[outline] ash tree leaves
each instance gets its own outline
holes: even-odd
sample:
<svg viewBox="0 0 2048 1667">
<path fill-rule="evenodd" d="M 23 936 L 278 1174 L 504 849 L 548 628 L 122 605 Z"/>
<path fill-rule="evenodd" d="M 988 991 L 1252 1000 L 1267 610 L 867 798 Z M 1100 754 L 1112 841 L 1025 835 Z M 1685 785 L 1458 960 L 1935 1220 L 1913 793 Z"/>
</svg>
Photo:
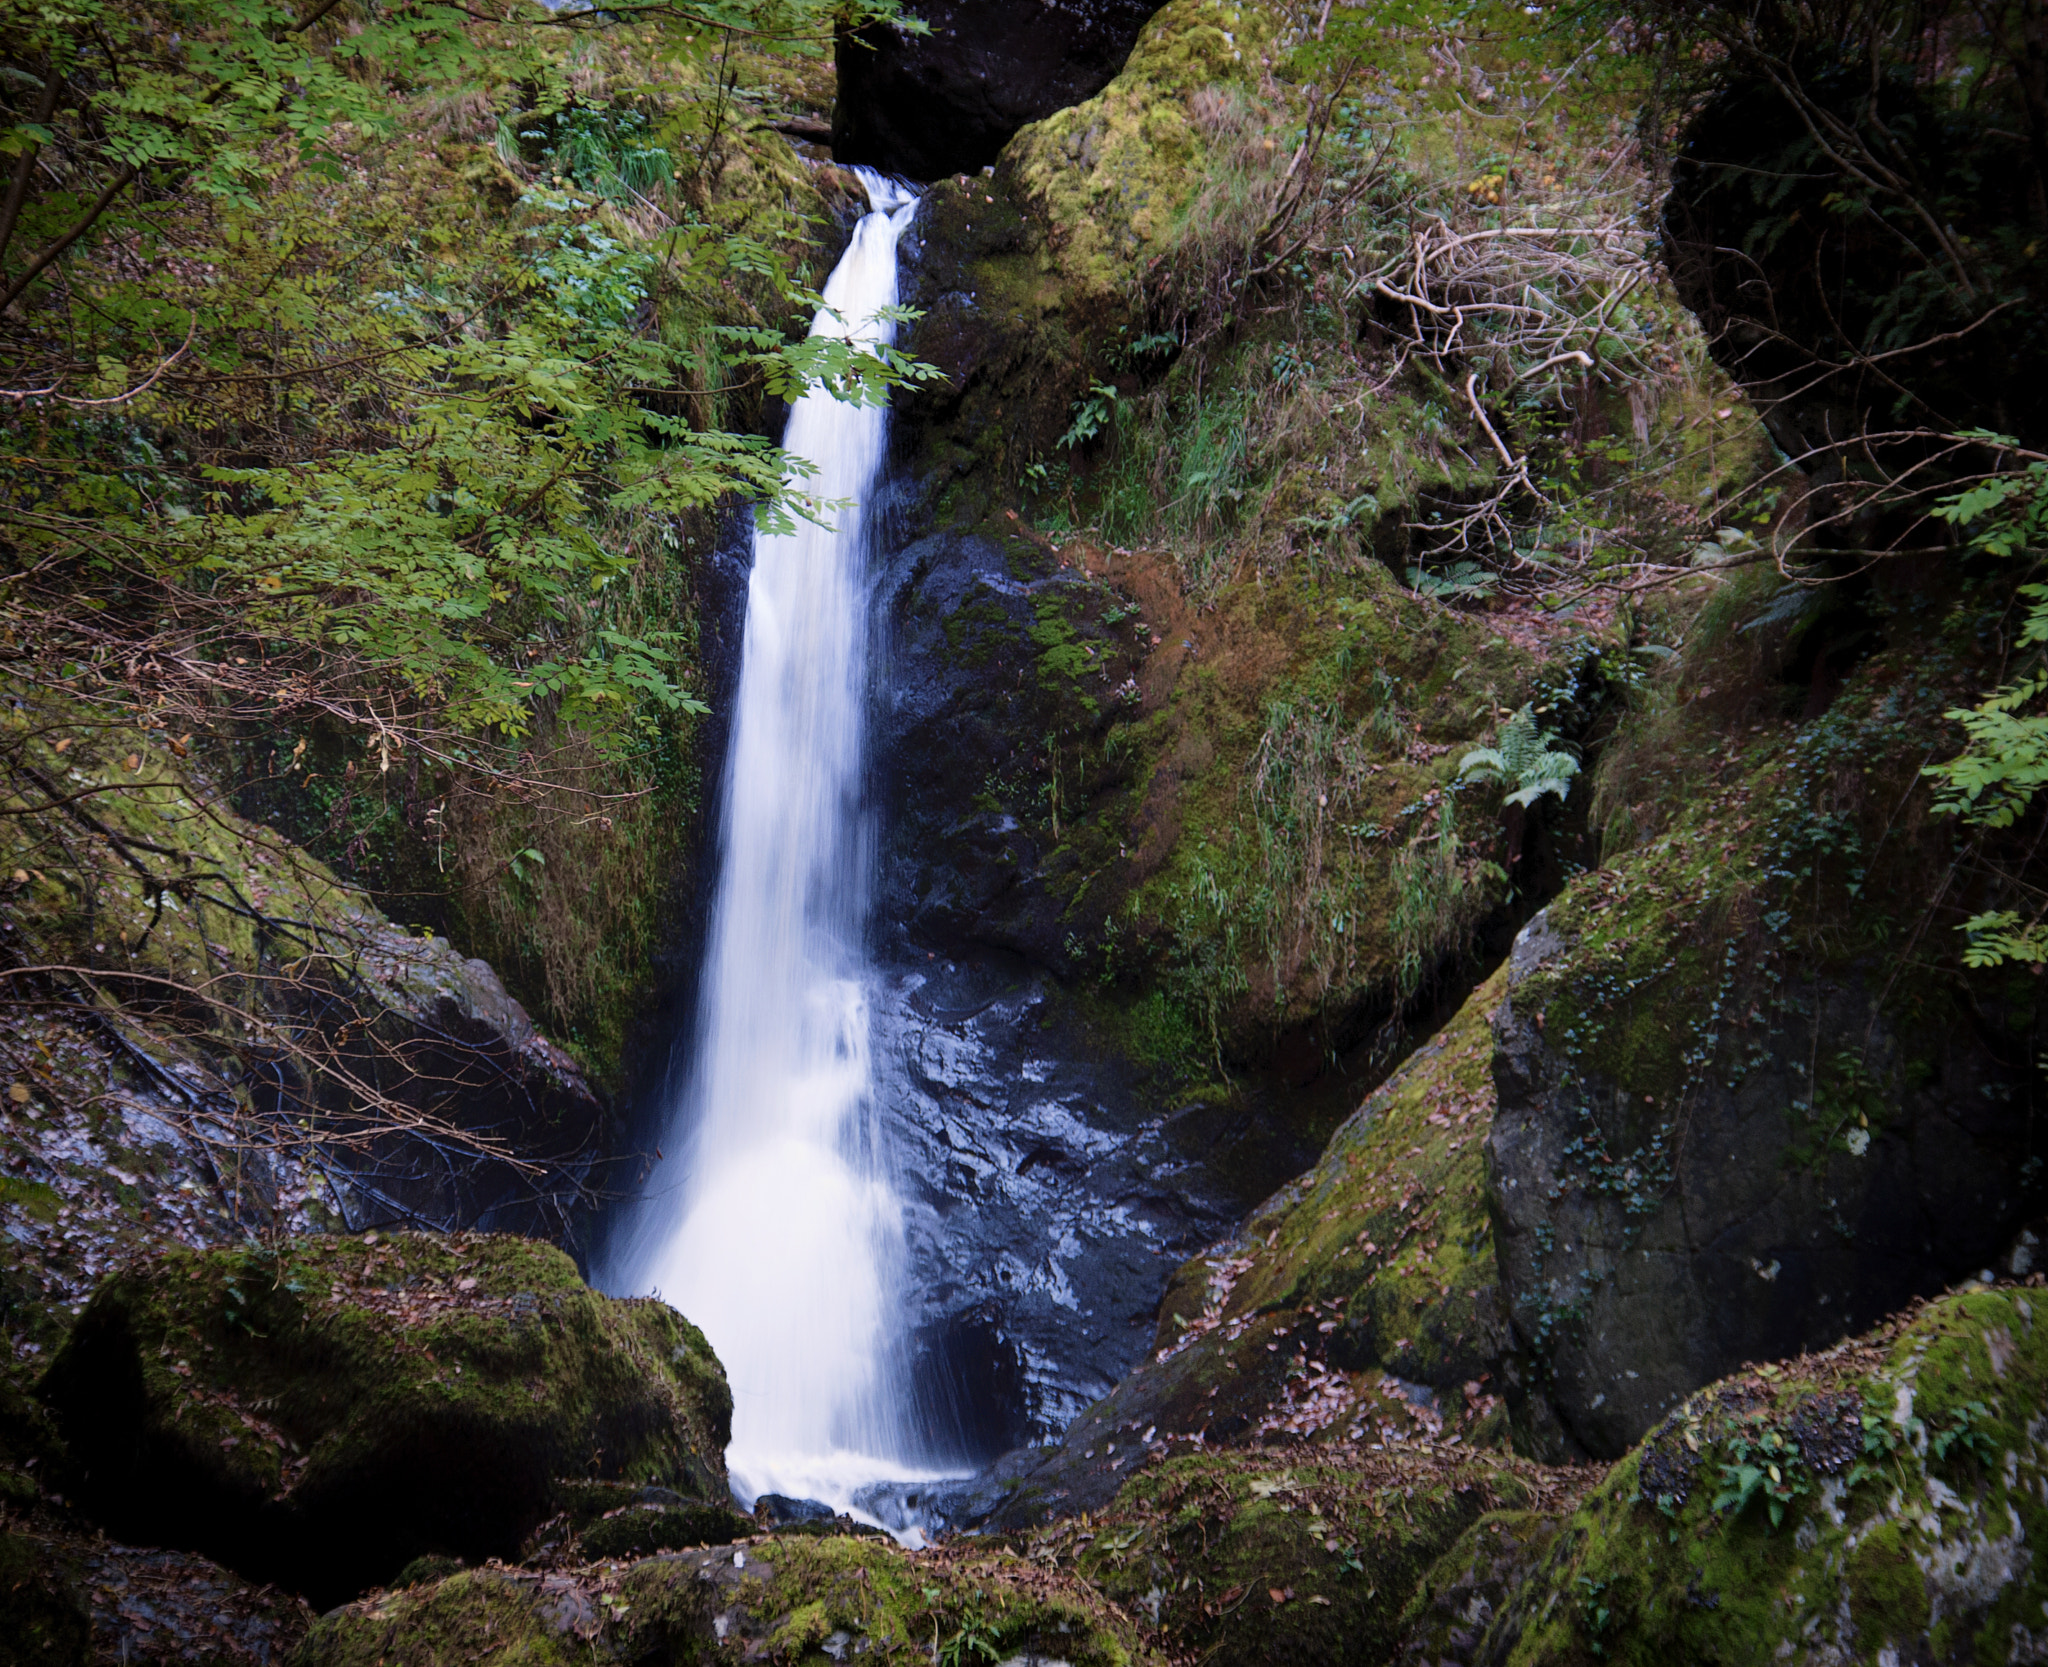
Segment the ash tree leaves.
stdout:
<svg viewBox="0 0 2048 1667">
<path fill-rule="evenodd" d="M 724 390 L 753 384 L 790 399 L 814 384 L 867 404 L 935 372 L 855 332 L 804 334 L 816 296 L 794 280 L 782 249 L 677 202 L 628 217 L 606 191 L 577 188 L 616 150 L 643 173 L 666 156 L 643 109 L 575 106 L 560 54 L 578 32 L 732 27 L 768 50 L 820 51 L 835 27 L 894 15 L 896 0 L 793 0 L 561 13 L 519 0 L 456 7 L 414 0 L 145 0 L 0 0 L 0 171 L 12 177 L 0 218 L 0 332 L 38 434 L 0 472 L 15 526 L 12 562 L 41 575 L 70 572 L 104 618 L 141 605 L 189 636 L 185 657 L 299 651 L 335 691 L 329 711 L 390 706 L 388 723 L 453 738 L 517 744 L 548 717 L 620 751 L 660 712 L 696 711 L 680 633 L 623 631 L 605 593 L 630 578 L 647 530 L 727 502 L 751 503 L 771 527 L 811 513 L 799 460 L 717 421 Z M 499 213 L 484 206 L 378 227 L 378 191 L 436 139 L 436 101 L 529 102 L 534 88 L 581 160 Z M 724 324 L 735 279 L 781 302 L 789 323 Z"/>
<path fill-rule="evenodd" d="M 1935 809 L 1990 831 L 2011 828 L 2027 813 L 2048 780 L 2048 713 L 2040 709 L 2048 689 L 2048 583 L 2030 582 L 2017 586 L 2015 596 L 2025 609 L 2012 645 L 2018 673 L 1971 707 L 1950 709 L 1944 716 L 1963 727 L 1967 745 L 1954 759 L 1925 767 L 1924 774 L 1938 784 Z M 1941 501 L 1931 513 L 1955 527 L 1971 529 L 1971 547 L 1993 558 L 2024 561 L 2037 571 L 2048 549 L 2048 461 L 2022 452 L 2026 467 L 2000 469 Z M 1963 922 L 1965 965 L 1982 969 L 2009 962 L 2048 963 L 2048 925 L 2040 910 L 1990 909 Z M 2005 436 L 1974 432 L 1956 437 L 2012 451 L 2018 443 Z"/>
</svg>

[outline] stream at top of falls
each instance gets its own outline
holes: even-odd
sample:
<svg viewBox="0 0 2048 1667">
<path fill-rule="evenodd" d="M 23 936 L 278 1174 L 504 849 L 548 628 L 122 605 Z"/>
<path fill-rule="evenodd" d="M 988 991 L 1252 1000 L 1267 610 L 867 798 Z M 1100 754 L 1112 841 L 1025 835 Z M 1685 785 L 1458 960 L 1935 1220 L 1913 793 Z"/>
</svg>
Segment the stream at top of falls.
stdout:
<svg viewBox="0 0 2048 1667">
<path fill-rule="evenodd" d="M 704 1331 L 728 1374 L 735 1403 L 728 1469 L 741 1502 L 776 1492 L 868 1516 L 855 1497 L 879 1484 L 927 1480 L 954 1467 L 928 1453 L 911 1414 L 903 1333 L 904 1214 L 876 1108 L 866 943 L 875 846 L 863 804 L 869 639 L 866 508 L 884 460 L 888 411 L 813 388 L 792 406 L 782 446 L 813 467 L 800 489 L 826 507 L 788 532 L 756 535 L 721 810 L 719 855 L 694 1045 L 680 1093 L 668 1109 L 666 1150 L 620 1238 L 604 1283 L 613 1290 L 660 1295 Z M 860 168 L 871 206 L 826 285 L 813 330 L 877 344 L 893 340 L 898 238 L 916 210 L 916 197 L 892 181 Z"/>
</svg>

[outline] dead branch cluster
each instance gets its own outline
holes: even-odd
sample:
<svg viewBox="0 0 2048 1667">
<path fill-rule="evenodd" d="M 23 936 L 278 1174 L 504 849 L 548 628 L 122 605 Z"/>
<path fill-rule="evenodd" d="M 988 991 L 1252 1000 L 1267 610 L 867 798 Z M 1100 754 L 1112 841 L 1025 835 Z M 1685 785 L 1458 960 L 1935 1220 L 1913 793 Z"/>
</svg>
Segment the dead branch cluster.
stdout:
<svg viewBox="0 0 2048 1667">
<path fill-rule="evenodd" d="M 1451 519 L 1424 527 L 1442 555 L 1505 554 L 1511 568 L 1528 568 L 1531 557 L 1517 550 L 1513 520 L 1566 515 L 1532 475 L 1528 448 L 1512 448 L 1489 409 L 1507 402 L 1565 404 L 1571 396 L 1566 382 L 1620 381 L 1634 385 L 1657 380 L 1643 333 L 1624 312 L 1628 299 L 1655 278 L 1638 229 L 1617 203 L 1602 212 L 1557 223 L 1458 227 L 1439 215 L 1417 223 L 1399 250 L 1353 278 L 1351 291 L 1373 304 L 1375 324 L 1392 339 L 1397 371 L 1411 357 L 1423 360 L 1454 386 L 1499 464 L 1491 490 Z"/>
</svg>

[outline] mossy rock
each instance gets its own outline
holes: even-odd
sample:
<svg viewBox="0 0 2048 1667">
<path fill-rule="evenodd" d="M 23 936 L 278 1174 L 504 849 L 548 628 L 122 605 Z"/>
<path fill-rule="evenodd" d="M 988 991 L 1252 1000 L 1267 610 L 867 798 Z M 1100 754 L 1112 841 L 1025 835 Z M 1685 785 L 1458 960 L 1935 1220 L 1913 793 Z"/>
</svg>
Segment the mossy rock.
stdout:
<svg viewBox="0 0 2048 1667">
<path fill-rule="evenodd" d="M 1453 1667 L 1466 1662 L 1500 1609 L 1537 1564 L 1560 1530 L 1560 1519 L 1529 1511 L 1489 1511 L 1469 1528 L 1429 1572 L 1410 1599 L 1401 1621 L 1402 1640 L 1396 1659 L 1406 1667 Z"/>
<path fill-rule="evenodd" d="M 328 1182 L 299 1206 L 301 1224 L 329 1225 L 332 1188 L 359 1226 L 390 1218 L 444 1224 L 482 1219 L 543 1232 L 560 1227 L 560 1204 L 527 1166 L 586 1163 L 608 1120 L 575 1058 L 542 1032 L 489 965 L 390 921 L 332 869 L 263 824 L 241 817 L 180 741 L 160 729 L 111 725 L 101 707 L 0 677 L 0 743 L 12 750 L 15 771 L 0 796 L 0 883 L 19 952 L 40 963 L 98 969 L 114 999 L 135 1002 L 126 1041 L 39 1049 L 51 1069 L 39 1082 L 49 1107 L 103 1121 L 109 1077 L 123 1082 L 135 1109 L 166 1100 L 162 1080 L 213 1081 L 224 1095 L 241 1079 L 247 1062 L 204 1027 L 170 1023 L 137 978 L 204 985 L 207 1001 L 247 1011 L 256 1050 L 277 1049 L 280 1029 L 304 1052 L 251 1080 L 245 1099 L 252 1109 L 340 1128 L 348 1141 L 325 1149 Z M 269 1231 L 294 1212 L 264 1151 L 245 1147 L 226 1160 L 182 1163 L 200 1194 L 225 1194 L 230 1214 Z M 481 1131 L 524 1162 L 514 1165 L 474 1149 L 452 1164 L 443 1145 L 417 1142 L 394 1126 L 393 1105 L 418 1113 L 426 1129 Z M 9 1179 L 0 1206 L 45 1227 L 70 1189 L 45 1186 L 41 1171 Z M 144 1218 L 154 1175 L 124 1185 L 123 1214 Z M 352 1196 L 351 1176 L 366 1161 L 378 1184 Z M 380 1110 L 365 1104 L 364 1087 L 387 1102 Z"/>
<path fill-rule="evenodd" d="M 1470 1664 L 1653 1667 L 1688 1661 L 1977 1663 L 2040 1660 L 2048 1626 L 2048 1292 L 2008 1287 L 1968 1289 L 1926 1305 L 1872 1335 L 1818 1355 L 1742 1373 L 1688 1399 L 1562 1524 L 1548 1552 L 1459 1661 Z"/>
<path fill-rule="evenodd" d="M 1032 1549 L 1069 1563 L 1113 1600 L 1148 1617 L 1160 1649 L 1224 1667 L 1234 1663 L 1385 1663 L 1402 1635 L 1404 1607 L 1430 1570 L 1466 1529 L 1487 1510 L 1531 1505 L 1557 1485 L 1534 1467 L 1497 1456 L 1349 1448 L 1187 1456 L 1151 1468 L 1125 1486 L 1109 1509 L 1041 1531 Z"/>
<path fill-rule="evenodd" d="M 729 1544 L 757 1531 L 752 1520 L 726 1506 L 691 1503 L 666 1506 L 634 1506 L 609 1514 L 582 1532 L 576 1540 L 576 1556 L 583 1561 L 633 1561 L 662 1552 Z"/>
<path fill-rule="evenodd" d="M 667 1486 L 690 1496 L 724 1498 L 731 1401 L 723 1371 L 701 1333 L 659 1301 L 620 1301 L 591 1292 L 560 1250 L 514 1237 L 404 1235 L 286 1240 L 274 1249 L 170 1253 L 112 1276 L 98 1290 L 39 1387 L 70 1446 L 77 1495 L 115 1535 L 199 1550 L 245 1573 L 301 1591 L 322 1607 L 346 1599 L 425 1554 L 515 1558 L 528 1532 L 558 1509 L 561 1477 L 591 1476 Z"/>
<path fill-rule="evenodd" d="M 1081 1581 L 1004 1551 L 970 1543 L 926 1553 L 908 1553 L 885 1540 L 841 1536 L 779 1540 L 651 1558 L 625 1568 L 544 1575 L 511 1569 L 469 1570 L 433 1587 L 383 1594 L 336 1611 L 318 1622 L 292 1667 L 464 1667 L 497 1661 L 530 1667 L 598 1661 L 845 1660 L 927 1667 L 933 1661 L 1062 1660 L 1076 1667 L 1139 1667 L 1162 1660 L 1144 1646 L 1134 1623 Z"/>
<path fill-rule="evenodd" d="M 1173 0 L 1156 14 L 1136 43 L 1121 73 L 1098 95 L 1021 130 L 1006 149 L 998 174 L 1014 173 L 1017 183 L 1053 225 L 1049 243 L 1067 292 L 1079 306 L 1123 297 L 1134 286 L 1146 260 L 1168 247 L 1202 180 L 1211 143 L 1189 109 L 1192 94 L 1226 82 L 1253 87 L 1279 28 L 1275 13 L 1257 4 L 1215 5 L 1209 0 Z"/>
<path fill-rule="evenodd" d="M 1822 713 L 1783 718 L 1779 661 L 1755 644 L 1770 632 L 1775 576 L 1730 581 L 1694 622 L 1684 654 L 1610 747 L 1595 786 L 1610 815 L 1605 866 L 1575 878 L 1514 945 L 1507 998 L 1495 1017 L 1498 1110 L 1487 1146 L 1489 1205 L 1517 1343 L 1532 1367 L 1516 1419 L 1532 1453 L 1616 1459 L 1687 1394 L 1747 1361 L 1822 1347 L 1990 1267 L 2048 1200 L 2037 1144 L 2045 1088 L 2031 1062 L 2048 1043 L 2048 1007 L 2034 978 L 1961 966 L 1965 906 L 1946 897 L 1957 850 L 1951 821 L 1931 815 L 1921 769 L 1956 680 L 1971 676 L 1982 618 L 1967 598 L 1922 596 L 1883 618 L 1884 646 L 1854 669 Z"/>
</svg>

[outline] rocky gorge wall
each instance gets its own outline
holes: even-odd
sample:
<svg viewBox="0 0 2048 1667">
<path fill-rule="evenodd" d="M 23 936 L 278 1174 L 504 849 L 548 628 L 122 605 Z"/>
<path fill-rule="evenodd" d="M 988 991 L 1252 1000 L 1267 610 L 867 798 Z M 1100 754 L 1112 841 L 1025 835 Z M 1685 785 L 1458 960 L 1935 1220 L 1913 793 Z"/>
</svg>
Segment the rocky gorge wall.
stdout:
<svg viewBox="0 0 2048 1667">
<path fill-rule="evenodd" d="M 389 1221 L 459 1208 L 553 1234 L 521 1173 L 453 1159 L 422 1173 L 397 1135 L 387 1173 L 251 1156 L 233 1120 L 280 1111 L 156 1011 L 53 1005 L 7 1106 L 13 1372 L 0 1405 L 8 1617 L 36 1660 L 555 1661 L 1587 1662 L 1612 1659 L 2028 1661 L 2044 1637 L 2038 978 L 1964 964 L 1957 930 L 1984 882 L 1920 774 L 1948 710 L 2007 663 L 2012 575 L 1993 565 L 1894 564 L 1865 586 L 1806 587 L 1689 508 L 1768 464 L 1756 416 L 1723 378 L 1589 381 L 1539 418 L 1571 433 L 1582 479 L 1672 465 L 1586 536 L 1670 535 L 1681 557 L 1655 588 L 1453 582 L 1427 524 L 1495 479 L 1482 406 L 1388 354 L 1383 310 L 1311 284 L 1263 290 L 1238 324 L 1152 309 L 1216 178 L 1253 172 L 1310 108 L 1314 15 L 1175 0 L 1098 93 L 1019 132 L 987 174 L 950 174 L 929 193 L 910 276 L 924 316 L 905 340 L 951 380 L 902 403 L 877 574 L 878 1063 L 909 1207 L 923 1416 L 986 1469 L 914 1508 L 956 1536 L 914 1553 L 783 1500 L 740 1518 L 720 1492 L 724 1378 L 686 1317 L 589 1293 L 563 1257 L 521 1240 L 392 1232 Z M 9 921 L 69 965 L 80 942 L 218 965 L 252 1023 L 368 1005 L 393 1098 L 593 1175 L 554 1135 L 603 1120 L 575 1069 L 476 963 L 399 931 L 258 827 L 224 816 L 164 736 L 69 734 L 62 715 L 30 714 L 38 762 L 102 782 L 148 773 L 150 820 L 97 829 L 42 801 L 7 826 L 90 850 L 75 896 L 17 849 Z M 1549 101 L 1578 55 L 1507 9 L 1385 34 L 1366 83 L 1430 209 L 1479 230 L 1500 196 L 1540 213 L 1545 179 L 1633 166 L 1600 94 Z M 1458 767 L 1526 707 L 1584 769 L 1531 807 Z M 1224 420 L 1246 436 L 1224 507 L 1176 521 L 1191 456 Z M 1478 138 L 1503 105 L 1545 142 L 1499 170 Z M 313 980 L 297 964 L 306 921 L 360 944 Z M 1649 311 L 1658 352 L 1698 354 L 1681 313 Z"/>
</svg>

